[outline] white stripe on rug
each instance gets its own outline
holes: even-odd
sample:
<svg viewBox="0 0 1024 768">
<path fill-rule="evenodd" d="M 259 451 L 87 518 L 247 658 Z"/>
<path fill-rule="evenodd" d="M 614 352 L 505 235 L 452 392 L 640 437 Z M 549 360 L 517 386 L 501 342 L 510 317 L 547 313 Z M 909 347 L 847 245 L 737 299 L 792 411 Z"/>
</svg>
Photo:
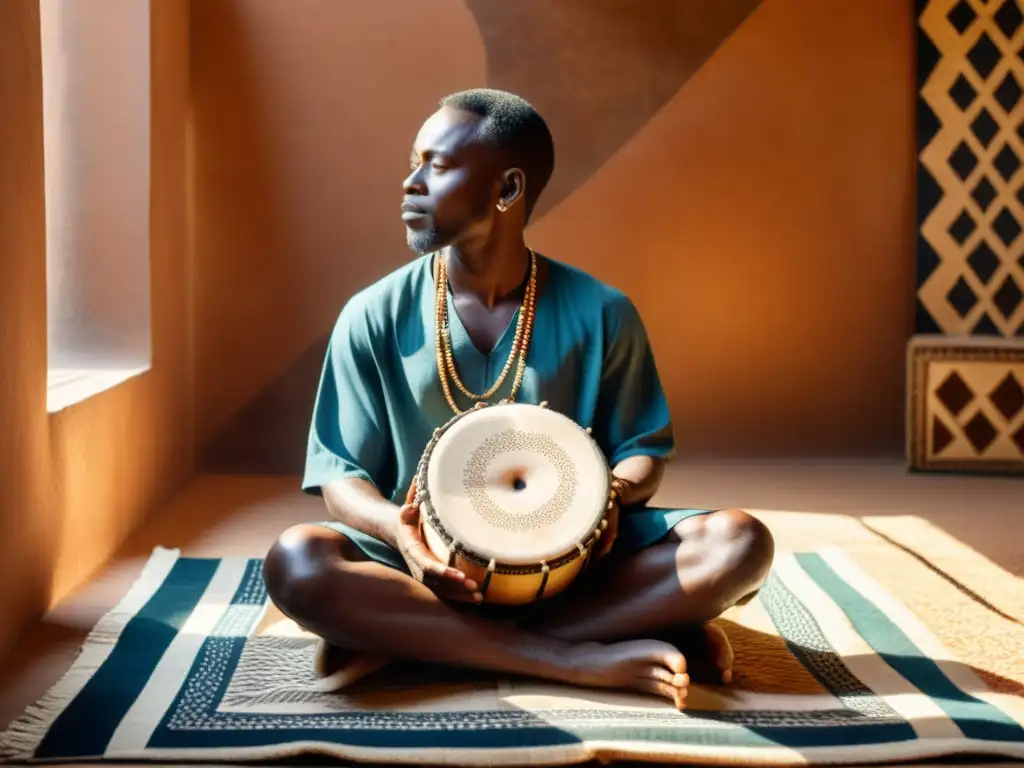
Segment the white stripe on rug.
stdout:
<svg viewBox="0 0 1024 768">
<path fill-rule="evenodd" d="M 55 721 L 78 695 L 111 654 L 127 624 L 142 610 L 164 582 L 180 556 L 180 550 L 158 547 L 153 550 L 130 589 L 118 604 L 100 619 L 87 637 L 77 659 L 57 683 L 36 703 L 31 706 L 0 735 L 0 756 L 12 759 L 27 759 L 32 755 Z"/>
<path fill-rule="evenodd" d="M 867 600 L 875 604 L 920 650 L 934 661 L 951 682 L 963 691 L 1001 711 L 1024 726 L 1024 700 L 1014 696 L 994 692 L 970 667 L 955 656 L 912 611 L 894 598 L 850 558 L 848 554 L 839 548 L 828 548 L 820 551 L 820 556 L 842 579 Z M 1022 649 L 1024 653 L 1024 630 L 1021 634 Z M 1024 745 L 1020 745 L 1020 751 L 1024 756 Z"/>
<path fill-rule="evenodd" d="M 152 673 L 146 685 L 122 720 L 107 746 L 105 757 L 112 758 L 127 752 L 136 754 L 144 748 L 183 684 L 202 645 L 213 633 L 218 622 L 227 610 L 245 574 L 249 559 L 241 557 L 229 557 L 221 560 L 202 596 L 192 612 L 170 644 Z"/>
<path fill-rule="evenodd" d="M 784 584 L 815 618 L 822 633 L 853 675 L 873 691 L 910 724 L 920 739 L 963 739 L 962 732 L 931 697 L 925 695 L 900 675 L 877 654 L 874 649 L 855 629 L 846 614 L 818 584 L 802 568 L 792 553 L 781 553 L 776 556 L 774 569 Z"/>
</svg>

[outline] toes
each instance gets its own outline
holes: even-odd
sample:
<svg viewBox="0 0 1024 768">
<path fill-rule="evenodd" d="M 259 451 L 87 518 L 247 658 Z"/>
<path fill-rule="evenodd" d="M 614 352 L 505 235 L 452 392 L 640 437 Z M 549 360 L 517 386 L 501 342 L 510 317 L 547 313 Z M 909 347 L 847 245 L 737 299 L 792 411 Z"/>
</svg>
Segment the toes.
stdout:
<svg viewBox="0 0 1024 768">
<path fill-rule="evenodd" d="M 731 682 L 733 677 L 734 653 L 727 635 L 721 627 L 713 623 L 705 624 L 705 630 L 712 657 L 717 668 L 721 674 L 722 681 L 727 684 Z"/>
<path fill-rule="evenodd" d="M 655 695 L 672 702 L 676 709 L 681 710 L 685 708 L 687 692 L 687 687 L 679 688 L 662 681 L 649 678 L 643 678 L 636 681 L 635 688 L 639 691 Z"/>
<path fill-rule="evenodd" d="M 659 666 L 655 666 L 647 670 L 646 676 L 658 681 L 671 685 L 675 674 L 669 670 Z"/>
<path fill-rule="evenodd" d="M 656 666 L 650 668 L 645 676 L 664 683 L 676 688 L 685 688 L 689 685 L 690 679 L 689 675 L 685 673 L 675 673 L 660 666 Z"/>
<path fill-rule="evenodd" d="M 687 672 L 687 666 L 685 656 L 675 648 L 670 647 L 663 655 L 661 660 L 666 668 L 677 674 L 682 674 Z"/>
</svg>

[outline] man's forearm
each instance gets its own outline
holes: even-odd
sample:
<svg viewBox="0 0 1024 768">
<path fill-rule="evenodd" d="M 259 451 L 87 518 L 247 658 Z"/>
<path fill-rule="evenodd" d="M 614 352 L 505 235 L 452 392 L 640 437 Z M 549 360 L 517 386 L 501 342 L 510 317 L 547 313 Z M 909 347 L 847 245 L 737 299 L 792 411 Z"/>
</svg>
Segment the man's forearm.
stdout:
<svg viewBox="0 0 1024 768">
<path fill-rule="evenodd" d="M 400 507 L 382 496 L 378 489 L 372 484 L 360 478 L 347 478 L 323 486 L 323 495 L 328 511 L 332 518 L 361 532 L 379 539 L 392 546 L 396 546 L 395 535 Z"/>
<path fill-rule="evenodd" d="M 619 481 L 616 485 L 620 487 L 619 502 L 622 507 L 626 507 L 646 503 L 657 491 L 663 479 L 665 463 L 663 459 L 644 455 L 640 455 L 627 458 L 617 464 L 613 469 L 613 477 Z"/>
</svg>

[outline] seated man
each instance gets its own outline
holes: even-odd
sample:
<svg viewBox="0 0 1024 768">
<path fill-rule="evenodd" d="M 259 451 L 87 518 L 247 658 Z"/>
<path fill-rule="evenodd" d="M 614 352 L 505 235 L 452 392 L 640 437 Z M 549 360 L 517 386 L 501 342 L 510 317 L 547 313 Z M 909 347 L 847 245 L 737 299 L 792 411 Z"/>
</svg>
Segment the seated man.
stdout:
<svg viewBox="0 0 1024 768">
<path fill-rule="evenodd" d="M 626 295 L 578 269 L 529 250 L 524 241 L 524 229 L 555 164 L 553 142 L 544 121 L 528 103 L 509 93 L 475 89 L 445 98 L 418 132 L 401 207 L 409 246 L 419 257 L 358 293 L 343 307 L 331 337 L 310 430 L 303 490 L 323 496 L 331 522 L 299 525 L 284 532 L 266 556 L 265 578 L 271 598 L 285 614 L 322 639 L 320 661 L 351 652 L 512 673 L 592 687 L 638 690 L 666 698 L 683 708 L 689 681 L 687 662 L 676 640 L 690 627 L 700 636 L 713 638 L 711 655 L 723 682 L 730 682 L 732 653 L 721 632 L 702 635 L 706 622 L 759 589 L 772 564 L 773 540 L 761 522 L 739 510 L 654 509 L 648 505 L 674 452 L 671 418 L 641 317 Z M 518 612 L 514 608 L 495 615 L 480 601 L 479 586 L 429 553 L 418 532 L 419 509 L 407 500 L 417 465 L 433 430 L 470 407 L 501 379 L 488 401 L 543 402 L 591 431 L 612 468 L 619 502 L 599 543 L 598 559 L 567 592 Z M 533 313 L 532 333 L 523 371 L 515 348 L 519 313 Z M 443 362 L 451 354 L 453 371 Z"/>
</svg>

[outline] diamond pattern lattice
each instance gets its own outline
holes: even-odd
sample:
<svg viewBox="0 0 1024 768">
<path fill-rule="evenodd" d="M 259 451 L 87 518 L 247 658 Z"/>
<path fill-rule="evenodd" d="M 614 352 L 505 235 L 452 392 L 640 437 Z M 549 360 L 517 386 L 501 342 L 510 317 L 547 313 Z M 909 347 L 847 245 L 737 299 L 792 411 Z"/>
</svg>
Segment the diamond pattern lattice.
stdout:
<svg viewBox="0 0 1024 768">
<path fill-rule="evenodd" d="M 919 81 L 919 173 L 917 293 L 917 333 L 936 334 L 1024 337 L 1024 15 L 1019 0 L 921 0 L 918 21 Z M 973 429 L 981 440 L 988 431 L 980 419 Z"/>
<path fill-rule="evenodd" d="M 915 336 L 908 347 L 909 378 L 908 409 L 908 459 L 911 469 L 1024 474 L 1024 341 L 1007 339 L 954 338 L 946 336 Z"/>
</svg>

